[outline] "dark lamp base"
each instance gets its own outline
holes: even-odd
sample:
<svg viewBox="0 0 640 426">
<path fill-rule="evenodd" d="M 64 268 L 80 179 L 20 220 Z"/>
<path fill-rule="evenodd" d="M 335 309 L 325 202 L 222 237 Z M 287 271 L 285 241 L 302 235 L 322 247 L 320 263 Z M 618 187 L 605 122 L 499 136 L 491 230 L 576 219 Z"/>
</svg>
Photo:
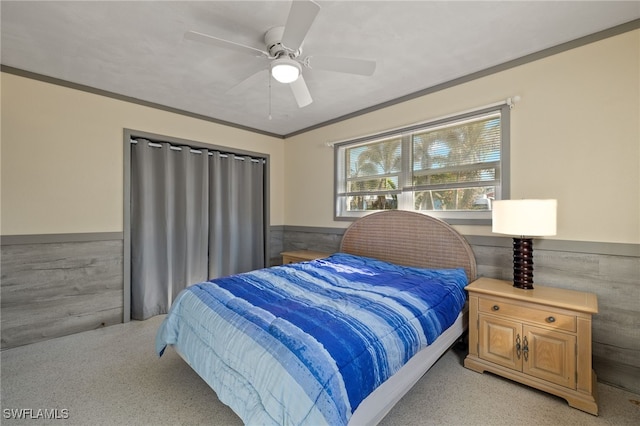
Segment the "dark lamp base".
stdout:
<svg viewBox="0 0 640 426">
<path fill-rule="evenodd" d="M 513 278 L 513 286 L 517 288 L 526 289 L 533 289 L 533 243 L 531 238 L 519 237 L 521 238 L 513 238 L 513 261 L 514 265 Z"/>
</svg>

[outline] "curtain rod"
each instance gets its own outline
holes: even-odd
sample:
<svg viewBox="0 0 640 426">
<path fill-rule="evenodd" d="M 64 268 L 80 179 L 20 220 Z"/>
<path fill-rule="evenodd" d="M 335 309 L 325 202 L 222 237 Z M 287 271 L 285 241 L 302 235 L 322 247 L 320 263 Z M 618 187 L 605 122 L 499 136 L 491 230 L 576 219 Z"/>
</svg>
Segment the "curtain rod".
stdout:
<svg viewBox="0 0 640 426">
<path fill-rule="evenodd" d="M 218 152 L 222 158 L 228 158 L 229 154 L 234 155 L 234 159 L 244 161 L 247 157 L 251 159 L 251 161 L 257 163 L 261 162 L 266 163 L 265 159 L 260 157 L 256 158 L 249 155 L 245 155 L 230 153 L 226 153 L 222 151 L 213 149 L 215 150 L 208 150 L 208 155 L 212 157 L 214 152 Z M 153 142 L 143 138 L 139 140 L 147 141 L 148 147 L 161 148 L 164 146 L 162 144 Z M 169 142 L 164 142 L 169 145 L 169 149 L 176 151 L 182 151 L 182 147 L 180 146 L 171 145 Z M 195 154 L 201 154 L 202 150 L 192 148 L 185 145 L 184 147 L 189 148 L 189 152 Z M 130 144 L 138 144 L 138 140 L 134 139 L 130 139 Z"/>
<path fill-rule="evenodd" d="M 335 145 L 355 141 L 373 139 L 392 133 L 405 130 L 405 129 L 420 126 L 454 117 L 481 111 L 487 109 L 504 105 L 508 105 L 510 109 L 514 108 L 515 104 L 521 100 L 520 95 L 515 95 L 504 100 L 490 104 L 459 112 L 429 119 L 425 121 L 419 122 L 398 127 L 363 136 L 336 141 L 326 142 L 326 146 L 333 148 Z"/>
</svg>

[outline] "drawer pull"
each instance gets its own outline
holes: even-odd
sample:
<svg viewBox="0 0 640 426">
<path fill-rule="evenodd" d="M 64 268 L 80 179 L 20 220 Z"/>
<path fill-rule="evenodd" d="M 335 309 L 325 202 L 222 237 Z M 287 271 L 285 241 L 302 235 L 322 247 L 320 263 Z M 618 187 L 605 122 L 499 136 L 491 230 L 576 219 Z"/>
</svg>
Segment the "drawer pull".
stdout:
<svg viewBox="0 0 640 426">
<path fill-rule="evenodd" d="M 492 308 L 493 311 L 497 311 L 501 308 L 497 305 L 493 305 Z"/>
<path fill-rule="evenodd" d="M 550 316 L 545 320 L 549 323 L 553 323 L 557 320 L 552 316 Z"/>
</svg>

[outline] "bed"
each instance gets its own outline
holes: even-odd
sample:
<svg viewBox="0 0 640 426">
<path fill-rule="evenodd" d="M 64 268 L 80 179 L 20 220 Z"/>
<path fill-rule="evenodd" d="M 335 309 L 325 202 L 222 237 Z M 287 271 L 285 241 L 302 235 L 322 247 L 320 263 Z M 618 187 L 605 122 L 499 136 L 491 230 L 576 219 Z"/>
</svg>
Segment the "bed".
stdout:
<svg viewBox="0 0 640 426">
<path fill-rule="evenodd" d="M 339 424 L 362 425 L 377 424 L 400 399 L 464 332 L 467 326 L 465 286 L 477 277 L 474 254 L 465 239 L 446 223 L 419 213 L 399 211 L 386 211 L 371 214 L 357 220 L 344 232 L 339 251 L 327 258 L 263 269 L 190 286 L 176 298 L 156 337 L 156 350 L 160 356 L 169 344 L 212 387 L 221 401 L 231 407 L 246 424 Z"/>
</svg>

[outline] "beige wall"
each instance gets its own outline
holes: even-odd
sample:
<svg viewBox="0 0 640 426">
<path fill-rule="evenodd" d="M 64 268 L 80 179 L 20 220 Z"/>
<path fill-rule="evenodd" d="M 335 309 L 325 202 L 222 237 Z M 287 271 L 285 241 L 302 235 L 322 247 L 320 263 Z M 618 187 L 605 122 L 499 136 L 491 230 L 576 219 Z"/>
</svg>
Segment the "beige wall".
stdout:
<svg viewBox="0 0 640 426">
<path fill-rule="evenodd" d="M 287 139 L 282 140 L 113 99 L 2 73 L 2 129 L 1 133 L 2 179 L 1 235 L 91 232 L 118 232 L 123 230 L 123 127 L 132 129 L 271 154 L 271 224 L 345 228 L 349 223 L 333 221 L 333 151 L 326 144 L 480 107 L 518 94 L 522 99 L 512 111 L 511 154 L 512 198 L 546 197 L 559 199 L 558 235 L 554 239 L 640 244 L 640 30 L 636 30 L 441 91 Z M 460 226 L 464 234 L 491 235 L 489 227 Z"/>
<path fill-rule="evenodd" d="M 511 146 L 511 198 L 557 198 L 559 203 L 557 239 L 583 241 L 626 243 L 640 244 L 640 29 L 568 51 L 361 116 L 286 139 L 285 223 L 289 225 L 331 227 L 345 226 L 349 223 L 333 221 L 333 150 L 325 142 L 344 140 L 479 107 L 519 95 L 521 100 L 512 111 Z M 489 227 L 458 227 L 464 234 L 491 235 Z"/>
<path fill-rule="evenodd" d="M 123 232 L 123 128 L 131 129 L 244 150 L 270 154 L 270 217 L 272 225 L 283 225 L 284 147 L 283 140 L 184 116 L 13 75 L 2 72 L 1 79 L 2 96 L 1 163 L 1 235 L 103 232 Z"/>
</svg>

